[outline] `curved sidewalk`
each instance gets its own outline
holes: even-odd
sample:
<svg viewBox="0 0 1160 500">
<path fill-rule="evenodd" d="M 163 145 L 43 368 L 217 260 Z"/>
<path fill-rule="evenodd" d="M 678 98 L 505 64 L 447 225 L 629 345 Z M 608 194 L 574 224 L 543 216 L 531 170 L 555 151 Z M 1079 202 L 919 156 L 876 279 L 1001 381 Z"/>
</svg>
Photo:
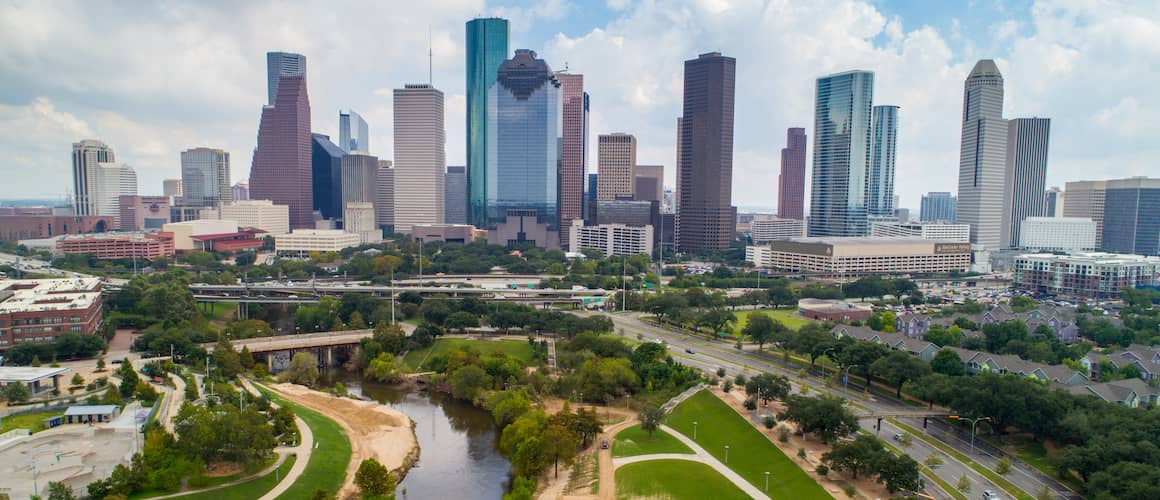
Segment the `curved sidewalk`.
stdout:
<svg viewBox="0 0 1160 500">
<path fill-rule="evenodd" d="M 297 458 L 290 470 L 274 488 L 260 498 L 260 500 L 273 500 L 290 488 L 305 470 L 311 457 L 314 444 L 314 439 L 310 427 L 299 417 L 295 415 L 295 422 L 299 429 L 301 440 L 298 446 L 291 448 L 282 448 L 277 451 L 285 455 L 296 454 Z"/>
<path fill-rule="evenodd" d="M 670 459 L 684 460 L 698 462 L 708 465 L 728 479 L 752 498 L 769 500 L 768 496 L 711 455 L 690 438 L 665 425 L 660 425 L 661 429 L 675 437 L 695 452 L 692 454 L 682 454 L 666 453 L 613 458 L 612 462 L 613 468 L 618 468 L 624 465 L 651 460 Z"/>
</svg>

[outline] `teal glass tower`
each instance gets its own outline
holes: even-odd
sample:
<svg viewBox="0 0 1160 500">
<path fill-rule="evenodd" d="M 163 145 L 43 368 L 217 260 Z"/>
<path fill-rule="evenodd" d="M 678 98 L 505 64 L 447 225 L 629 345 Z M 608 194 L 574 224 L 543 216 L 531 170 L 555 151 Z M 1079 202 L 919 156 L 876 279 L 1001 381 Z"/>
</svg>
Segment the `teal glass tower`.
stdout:
<svg viewBox="0 0 1160 500">
<path fill-rule="evenodd" d="M 480 228 L 487 228 L 487 197 L 488 189 L 486 173 L 488 154 L 488 90 L 496 81 L 498 68 L 509 56 L 509 21 L 499 18 L 479 18 L 466 22 L 466 156 L 467 160 L 468 222 Z"/>
<path fill-rule="evenodd" d="M 872 100 L 874 73 L 866 71 L 850 71 L 816 79 L 814 147 L 810 214 L 808 236 L 832 237 L 863 236 L 868 235 L 867 190 L 871 159 Z"/>
</svg>

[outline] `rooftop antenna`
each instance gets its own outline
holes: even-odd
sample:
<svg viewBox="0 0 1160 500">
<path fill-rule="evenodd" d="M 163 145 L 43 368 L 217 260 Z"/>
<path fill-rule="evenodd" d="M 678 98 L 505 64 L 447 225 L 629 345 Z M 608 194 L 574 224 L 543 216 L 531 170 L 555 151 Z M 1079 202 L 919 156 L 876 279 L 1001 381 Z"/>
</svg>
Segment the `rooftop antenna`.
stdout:
<svg viewBox="0 0 1160 500">
<path fill-rule="evenodd" d="M 433 52 L 432 33 L 432 29 L 429 23 L 429 77 L 428 81 L 430 86 L 433 88 L 432 68 L 433 64 Z"/>
</svg>

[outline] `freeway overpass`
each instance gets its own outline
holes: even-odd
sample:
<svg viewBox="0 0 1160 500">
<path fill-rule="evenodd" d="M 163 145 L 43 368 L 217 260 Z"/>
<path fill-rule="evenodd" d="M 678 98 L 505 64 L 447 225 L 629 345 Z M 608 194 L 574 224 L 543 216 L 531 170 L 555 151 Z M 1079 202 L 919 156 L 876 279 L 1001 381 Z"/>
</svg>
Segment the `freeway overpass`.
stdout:
<svg viewBox="0 0 1160 500">
<path fill-rule="evenodd" d="M 422 286 L 374 285 L 351 284 L 347 283 L 339 284 L 302 282 L 298 283 L 267 285 L 250 284 L 230 285 L 192 284 L 188 287 L 196 295 L 214 295 L 251 296 L 255 294 L 292 294 L 301 293 L 324 294 L 353 293 L 367 293 L 375 295 L 391 295 L 410 291 L 422 294 L 478 295 L 497 295 L 527 297 L 599 297 L 612 295 L 615 291 L 600 289 L 592 289 L 578 290 L 521 288 L 517 289 L 505 288 L 482 288 Z"/>
<path fill-rule="evenodd" d="M 271 373 L 285 369 L 295 352 L 312 352 L 323 366 L 335 366 L 337 359 L 336 354 L 346 354 L 362 340 L 373 335 L 373 329 L 360 329 L 358 330 L 338 331 L 244 339 L 232 342 L 233 347 L 239 351 L 244 347 L 258 359 L 264 358 Z M 398 323 L 409 336 L 416 328 L 410 324 Z M 217 344 L 208 343 L 202 345 L 208 352 L 212 352 Z"/>
</svg>

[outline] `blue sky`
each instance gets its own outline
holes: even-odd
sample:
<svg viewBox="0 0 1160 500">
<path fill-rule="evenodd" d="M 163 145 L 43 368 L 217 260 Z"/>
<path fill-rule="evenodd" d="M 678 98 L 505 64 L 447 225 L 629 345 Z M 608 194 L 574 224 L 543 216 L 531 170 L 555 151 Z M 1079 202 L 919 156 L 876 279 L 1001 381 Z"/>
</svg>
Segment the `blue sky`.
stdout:
<svg viewBox="0 0 1160 500">
<path fill-rule="evenodd" d="M 354 108 L 370 122 L 372 154 L 391 158 L 391 89 L 427 79 L 428 25 L 434 37 L 434 84 L 446 93 L 447 163 L 463 164 L 463 22 L 478 15 L 498 15 L 512 19 L 512 48 L 533 48 L 554 68 L 583 73 L 592 99 L 591 134 L 621 131 L 638 135 L 638 162 L 667 166 L 667 185 L 674 185 L 675 121 L 680 112 L 682 61 L 715 49 L 738 59 L 733 194 L 737 206 L 774 206 L 779 155 L 787 127 L 804 126 L 812 141 L 813 83 L 818 76 L 855 68 L 876 71 L 875 103 L 901 105 L 896 189 L 905 207 L 916 207 L 923 191 L 956 191 L 963 79 L 978 58 L 995 58 L 1006 79 L 1005 115 L 1052 117 L 1048 185 L 1074 180 L 1153 174 L 1160 147 L 1158 124 L 1160 68 L 1160 2 L 1042 0 L 957 2 L 870 0 L 553 0 L 505 2 L 434 0 L 399 9 L 395 2 L 341 0 L 324 4 L 268 0 L 147 3 L 0 0 L 0 115 L 1 197 L 65 196 L 71 180 L 68 157 L 72 141 L 101 138 L 139 172 L 141 194 L 161 193 L 161 179 L 178 176 L 179 151 L 196 146 L 220 147 L 232 152 L 232 178 L 247 178 L 264 93 L 264 52 L 273 49 L 306 54 L 314 130 L 336 135 L 338 109 Z M 589 170 L 595 170 L 596 151 L 590 151 Z"/>
</svg>

